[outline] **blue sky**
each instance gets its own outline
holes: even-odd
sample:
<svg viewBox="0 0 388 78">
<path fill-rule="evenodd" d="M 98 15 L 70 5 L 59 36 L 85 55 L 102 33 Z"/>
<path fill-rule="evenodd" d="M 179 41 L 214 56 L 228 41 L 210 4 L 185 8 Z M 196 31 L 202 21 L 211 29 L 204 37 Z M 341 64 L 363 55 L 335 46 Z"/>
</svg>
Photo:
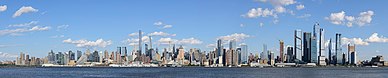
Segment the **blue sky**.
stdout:
<svg viewBox="0 0 388 78">
<path fill-rule="evenodd" d="M 133 50 L 131 45 L 136 41 L 137 36 L 129 36 L 141 30 L 147 35 L 154 32 L 152 39 L 154 46 L 157 45 L 159 49 L 166 47 L 165 42 L 171 41 L 179 45 L 183 45 L 188 48 L 199 48 L 205 51 L 213 50 L 212 44 L 216 43 L 216 39 L 221 38 L 226 40 L 235 38 L 238 39 L 238 44 L 243 43 L 247 44 L 250 52 L 257 54 L 262 50 L 262 45 L 267 44 L 269 49 L 278 53 L 279 40 L 283 40 L 286 45 L 293 45 L 293 30 L 300 29 L 304 31 L 311 32 L 315 22 L 319 22 L 321 27 L 325 29 L 325 39 L 334 38 L 336 32 L 343 33 L 344 41 L 356 44 L 356 50 L 360 59 L 369 59 L 373 56 L 378 55 L 386 55 L 388 38 L 388 34 L 386 30 L 385 21 L 388 17 L 388 11 L 384 9 L 385 0 L 376 0 L 372 1 L 364 0 L 289 0 L 202 0 L 162 0 L 158 1 L 152 0 L 142 0 L 138 1 L 132 0 L 118 0 L 114 1 L 102 0 L 98 0 L 90 1 L 86 0 L 78 1 L 69 0 L 65 1 L 41 0 L 13 0 L 11 1 L 0 1 L 0 50 L 2 59 L 17 58 L 14 56 L 22 52 L 28 53 L 33 56 L 41 57 L 46 56 L 50 50 L 58 51 L 79 50 L 91 49 L 115 51 L 117 46 L 124 46 L 131 47 L 129 51 Z M 348 51 L 344 48 L 344 52 Z"/>
</svg>

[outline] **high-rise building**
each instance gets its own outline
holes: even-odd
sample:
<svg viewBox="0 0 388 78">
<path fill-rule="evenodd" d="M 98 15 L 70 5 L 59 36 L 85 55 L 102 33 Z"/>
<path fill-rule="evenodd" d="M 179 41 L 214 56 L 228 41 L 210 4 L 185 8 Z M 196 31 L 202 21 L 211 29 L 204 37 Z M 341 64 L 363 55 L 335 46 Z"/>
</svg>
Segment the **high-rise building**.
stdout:
<svg viewBox="0 0 388 78">
<path fill-rule="evenodd" d="M 244 64 L 248 64 L 248 46 L 245 44 L 240 45 L 241 47 L 241 62 Z"/>
<path fill-rule="evenodd" d="M 293 55 L 294 57 L 293 51 L 293 47 L 289 46 L 287 48 L 287 61 L 285 62 L 290 63 L 294 62 Z"/>
<path fill-rule="evenodd" d="M 326 65 L 326 59 L 324 58 L 326 58 L 324 54 L 325 50 L 325 45 L 324 32 L 323 28 L 321 28 L 319 34 L 320 34 L 319 41 L 319 56 L 318 57 L 319 65 Z"/>
<path fill-rule="evenodd" d="M 355 45 L 353 44 L 354 45 L 348 44 L 348 52 L 349 58 L 348 56 L 349 64 L 352 65 L 356 65 L 357 64 L 356 60 L 357 60 L 355 48 Z"/>
<path fill-rule="evenodd" d="M 302 48 L 303 42 L 302 35 L 303 35 L 301 30 L 295 30 L 294 33 L 294 51 L 293 55 L 294 53 L 293 58 L 294 59 L 297 59 L 297 53 L 300 53 L 300 59 L 302 59 L 303 51 L 302 53 L 303 48 L 302 50 L 303 46 Z M 295 60 L 291 60 L 293 61 Z"/>
<path fill-rule="evenodd" d="M 77 60 L 80 59 L 81 56 L 83 55 L 81 51 L 77 50 Z"/>
<path fill-rule="evenodd" d="M 127 48 L 126 47 L 122 47 L 124 53 L 125 54 L 121 56 L 127 56 Z"/>
<path fill-rule="evenodd" d="M 223 40 L 219 39 L 217 41 L 217 50 L 216 54 L 217 58 L 219 55 L 220 57 L 222 52 L 221 51 L 223 50 L 222 45 L 222 41 Z"/>
<path fill-rule="evenodd" d="M 260 60 L 262 64 L 268 64 L 268 60 L 269 60 L 268 56 L 269 56 L 267 49 L 267 45 L 265 44 L 263 44 L 263 50 L 260 57 L 262 59 Z"/>
<path fill-rule="evenodd" d="M 55 54 L 52 49 L 48 54 L 48 60 L 49 64 L 55 64 Z"/>
<path fill-rule="evenodd" d="M 333 64 L 333 59 L 334 61 L 332 53 L 332 39 L 330 38 L 328 46 L 328 55 L 329 53 L 328 58 L 328 62 L 329 66 L 331 64 Z"/>
<path fill-rule="evenodd" d="M 142 55 L 142 33 L 140 29 L 139 31 L 139 42 L 138 46 L 139 46 L 138 56 Z"/>
<path fill-rule="evenodd" d="M 178 59 L 178 63 L 179 63 L 183 64 L 184 58 L 185 60 L 184 53 L 185 55 L 184 49 L 181 45 L 179 48 L 179 52 L 177 58 Z"/>
<path fill-rule="evenodd" d="M 69 58 L 69 60 L 75 60 L 75 53 L 71 51 L 68 52 Z"/>
<path fill-rule="evenodd" d="M 280 63 L 283 63 L 285 61 L 283 59 L 284 55 L 283 57 L 284 53 L 284 42 L 281 40 L 279 40 L 279 44 L 280 46 L 279 51 L 280 49 L 279 54 L 280 52 L 279 57 L 280 55 L 279 59 Z"/>
<path fill-rule="evenodd" d="M 311 63 L 311 33 L 308 32 L 304 32 L 303 37 L 303 52 L 302 61 L 309 63 Z"/>
<path fill-rule="evenodd" d="M 319 25 L 317 22 L 313 27 L 313 34 L 311 38 L 311 63 L 316 63 L 317 65 L 318 61 L 318 54 L 317 39 L 317 29 L 319 29 L 318 25 L 319 27 Z"/>
<path fill-rule="evenodd" d="M 343 55 L 341 44 L 341 34 L 340 33 L 336 33 L 336 39 L 335 43 L 336 47 L 335 45 L 336 59 L 336 63 L 339 64 L 344 64 L 342 62 L 343 58 L 342 55 L 343 57 L 342 53 Z"/>
</svg>

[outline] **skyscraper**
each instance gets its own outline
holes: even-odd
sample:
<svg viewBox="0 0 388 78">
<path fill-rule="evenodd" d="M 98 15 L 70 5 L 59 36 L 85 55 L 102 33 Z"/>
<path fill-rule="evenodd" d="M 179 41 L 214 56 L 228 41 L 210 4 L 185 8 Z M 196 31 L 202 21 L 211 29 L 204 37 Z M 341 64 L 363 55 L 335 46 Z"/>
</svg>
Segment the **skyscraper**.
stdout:
<svg viewBox="0 0 388 78">
<path fill-rule="evenodd" d="M 356 63 L 357 58 L 356 60 L 357 56 L 356 58 L 355 45 L 353 44 L 354 45 L 348 44 L 348 54 L 349 64 L 352 65 L 356 65 L 357 61 Z"/>
<path fill-rule="evenodd" d="M 217 41 L 217 50 L 216 57 L 222 56 L 221 55 L 221 51 L 223 50 L 222 45 L 222 41 L 223 40 L 219 39 Z"/>
<path fill-rule="evenodd" d="M 247 64 L 248 62 L 248 48 L 246 44 L 239 45 L 241 46 L 241 60 L 243 64 Z"/>
<path fill-rule="evenodd" d="M 302 58 L 302 54 L 303 56 L 302 49 L 303 51 L 302 47 L 303 49 L 302 44 L 303 46 L 302 35 L 303 35 L 301 30 L 295 30 L 294 33 L 294 51 L 293 55 L 294 53 L 293 58 L 294 59 L 297 59 L 297 53 L 301 53 L 300 54 L 301 59 L 300 57 L 301 60 Z M 291 60 L 293 61 L 295 60 Z"/>
<path fill-rule="evenodd" d="M 315 25 L 314 23 L 313 30 L 313 34 L 311 38 L 311 63 L 316 63 L 317 65 L 318 61 L 318 56 L 317 58 L 318 54 L 317 39 L 317 29 L 319 29 L 319 25 L 317 22 Z"/>
<path fill-rule="evenodd" d="M 324 30 L 325 29 L 321 28 L 319 34 L 320 32 L 319 43 L 319 56 L 318 57 L 319 65 L 326 65 L 325 57 L 324 53 L 325 51 L 325 43 L 324 34 Z"/>
<path fill-rule="evenodd" d="M 332 57 L 333 59 L 332 54 L 332 39 L 330 38 L 328 46 L 328 55 L 329 53 L 328 58 L 328 63 L 329 65 L 333 63 L 333 61 Z"/>
<path fill-rule="evenodd" d="M 138 56 L 139 58 L 142 53 L 142 33 L 140 29 L 139 31 L 139 42 L 138 46 L 139 46 Z"/>
<path fill-rule="evenodd" d="M 294 57 L 293 51 L 293 47 L 289 46 L 287 48 L 287 63 L 288 63 L 294 62 L 293 55 Z"/>
<path fill-rule="evenodd" d="M 339 64 L 344 64 L 342 63 L 343 59 L 343 56 L 342 58 L 343 54 L 341 44 L 341 34 L 340 33 L 336 33 L 336 39 L 335 43 L 336 47 L 335 45 L 336 59 L 336 63 Z"/>
<path fill-rule="evenodd" d="M 281 64 L 282 63 L 284 62 L 283 58 L 284 58 L 283 54 L 284 55 L 283 51 L 284 53 L 284 42 L 281 40 L 279 40 L 280 45 L 279 43 L 280 46 L 279 51 L 280 49 L 279 53 L 280 51 L 279 57 L 280 55 L 279 59 Z"/>
<path fill-rule="evenodd" d="M 309 63 L 311 63 L 311 33 L 308 32 L 304 32 L 303 37 L 303 52 L 302 61 Z"/>
</svg>

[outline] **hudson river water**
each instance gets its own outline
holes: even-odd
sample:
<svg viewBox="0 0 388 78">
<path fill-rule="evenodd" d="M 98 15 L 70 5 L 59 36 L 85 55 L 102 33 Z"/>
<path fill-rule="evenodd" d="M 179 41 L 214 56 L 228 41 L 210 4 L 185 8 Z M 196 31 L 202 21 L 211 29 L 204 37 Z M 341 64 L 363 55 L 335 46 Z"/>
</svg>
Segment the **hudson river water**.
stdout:
<svg viewBox="0 0 388 78">
<path fill-rule="evenodd" d="M 342 68 L 338 67 L 332 68 L 211 68 L 195 67 L 173 68 L 114 68 L 103 67 L 99 68 L 0 68 L 0 77 L 3 78 L 78 78 L 82 77 L 83 78 L 88 77 L 93 78 L 98 77 L 135 78 L 388 78 L 388 68 Z"/>
</svg>

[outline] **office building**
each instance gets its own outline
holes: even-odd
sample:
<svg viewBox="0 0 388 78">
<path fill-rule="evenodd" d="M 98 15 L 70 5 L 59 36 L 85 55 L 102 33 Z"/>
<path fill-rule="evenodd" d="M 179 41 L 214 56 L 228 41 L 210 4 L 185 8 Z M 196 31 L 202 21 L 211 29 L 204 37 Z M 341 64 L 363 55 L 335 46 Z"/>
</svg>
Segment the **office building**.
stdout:
<svg viewBox="0 0 388 78">
<path fill-rule="evenodd" d="M 335 49 L 336 57 L 336 64 L 345 64 L 341 61 L 343 61 L 343 56 L 342 58 L 343 54 L 341 44 L 341 34 L 340 33 L 336 33 Z"/>
<path fill-rule="evenodd" d="M 309 63 L 311 63 L 311 50 L 312 52 L 311 47 L 311 33 L 308 32 L 304 32 L 303 35 L 303 52 L 302 61 Z"/>
<path fill-rule="evenodd" d="M 284 42 L 281 40 L 279 40 L 280 45 L 279 43 L 280 46 L 279 51 L 280 49 L 279 54 L 280 52 L 279 57 L 280 55 L 279 59 L 280 63 L 283 63 L 284 62 L 283 58 L 284 58 L 283 54 L 284 56 Z"/>
</svg>

